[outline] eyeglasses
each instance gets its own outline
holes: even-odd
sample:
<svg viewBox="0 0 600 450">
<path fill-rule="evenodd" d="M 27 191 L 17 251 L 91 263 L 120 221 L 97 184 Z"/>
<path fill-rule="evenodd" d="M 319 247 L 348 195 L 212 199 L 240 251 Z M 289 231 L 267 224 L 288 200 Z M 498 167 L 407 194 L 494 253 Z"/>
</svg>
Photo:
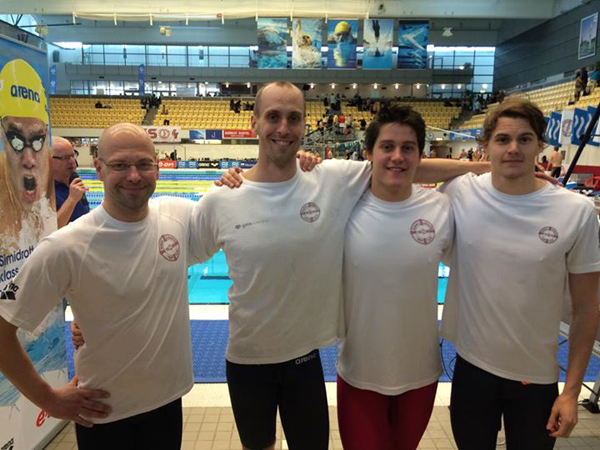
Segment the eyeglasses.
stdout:
<svg viewBox="0 0 600 450">
<path fill-rule="evenodd" d="M 132 166 L 135 166 L 138 172 L 150 172 L 154 170 L 158 165 L 156 162 L 146 161 L 135 163 L 126 163 L 122 162 L 108 163 L 102 159 L 98 158 L 101 162 L 105 164 L 109 169 L 115 172 L 120 173 L 128 172 Z"/>
<path fill-rule="evenodd" d="M 72 155 L 56 156 L 52 156 L 52 159 L 54 159 L 62 161 L 67 161 L 72 158 L 74 160 L 78 159 L 76 154 L 70 154 Z"/>
<path fill-rule="evenodd" d="M 23 135 L 17 132 L 13 131 L 7 131 L 4 126 L 3 120 L 0 120 L 0 124 L 3 130 L 5 135 L 8 142 L 15 152 L 19 153 L 23 151 L 26 147 L 30 147 L 34 152 L 38 152 L 42 150 L 47 134 L 47 128 L 43 135 L 37 136 L 30 140 L 26 139 Z"/>
</svg>

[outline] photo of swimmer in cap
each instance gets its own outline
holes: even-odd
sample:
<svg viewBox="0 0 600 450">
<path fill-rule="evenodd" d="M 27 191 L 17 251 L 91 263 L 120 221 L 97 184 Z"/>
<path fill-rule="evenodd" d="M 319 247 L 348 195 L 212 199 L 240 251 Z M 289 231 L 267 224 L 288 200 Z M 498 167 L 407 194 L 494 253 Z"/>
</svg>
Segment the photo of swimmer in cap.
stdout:
<svg viewBox="0 0 600 450">
<path fill-rule="evenodd" d="M 355 20 L 331 20 L 328 24 L 328 68 L 356 68 L 356 54 L 357 36 L 358 22 Z"/>
<path fill-rule="evenodd" d="M 16 59 L 7 63 L 0 71 L 0 214 L 2 218 L 0 222 L 0 245 L 3 250 L 14 250 L 36 242 L 56 228 L 56 220 L 54 210 L 54 187 L 50 172 L 51 156 L 48 148 L 50 144 L 48 111 L 45 91 L 39 75 L 27 62 L 21 59 Z"/>
</svg>

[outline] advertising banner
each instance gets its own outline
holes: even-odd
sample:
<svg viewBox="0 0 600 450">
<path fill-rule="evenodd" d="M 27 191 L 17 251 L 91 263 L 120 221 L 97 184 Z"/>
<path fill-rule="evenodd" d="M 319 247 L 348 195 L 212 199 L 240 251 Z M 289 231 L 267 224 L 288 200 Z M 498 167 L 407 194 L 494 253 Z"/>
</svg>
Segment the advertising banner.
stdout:
<svg viewBox="0 0 600 450">
<path fill-rule="evenodd" d="M 559 112 L 552 112 L 550 117 L 546 131 L 546 140 L 550 145 L 555 146 L 559 146 L 560 144 L 559 140 L 561 120 L 562 116 Z"/>
<path fill-rule="evenodd" d="M 596 51 L 597 32 L 598 24 L 598 12 L 582 19 L 580 23 L 580 31 L 578 49 L 578 59 L 584 59 L 595 55 Z"/>
<path fill-rule="evenodd" d="M 143 126 L 153 142 L 168 143 L 172 143 L 181 142 L 181 127 L 159 126 Z"/>
<path fill-rule="evenodd" d="M 393 31 L 394 20 L 390 19 L 367 19 L 364 21 L 363 44 L 363 69 L 391 69 L 393 64 L 392 57 Z"/>
<path fill-rule="evenodd" d="M 209 140 L 221 140 L 223 139 L 223 135 L 222 130 L 206 130 L 206 139 Z"/>
<path fill-rule="evenodd" d="M 297 69 L 317 69 L 321 68 L 321 55 L 322 39 L 323 23 L 322 19 L 294 19 L 293 23 L 292 40 L 293 44 L 292 59 L 292 68 Z"/>
<path fill-rule="evenodd" d="M 411 69 L 423 69 L 427 68 L 427 50 L 429 30 L 429 23 L 426 21 L 399 21 L 398 38 L 398 68 Z"/>
<path fill-rule="evenodd" d="M 272 69 L 287 68 L 287 51 L 288 33 L 287 18 L 259 18 L 257 25 L 257 36 L 258 46 L 257 59 L 258 67 Z"/>
<path fill-rule="evenodd" d="M 177 167 L 177 161 L 169 160 L 159 160 L 158 165 L 159 169 L 176 169 Z"/>
<path fill-rule="evenodd" d="M 220 165 L 219 161 L 215 161 L 211 160 L 212 161 L 198 161 L 197 163 L 197 167 L 203 169 L 219 169 Z"/>
<path fill-rule="evenodd" d="M 596 126 L 595 130 L 590 139 L 588 143 L 594 146 L 600 146 L 600 135 L 599 130 L 600 122 L 595 125 Z M 589 117 L 589 121 L 591 121 L 593 117 L 596 112 L 596 108 L 592 106 L 588 106 L 587 109 Z"/>
<path fill-rule="evenodd" d="M 574 110 L 570 109 L 564 109 L 561 116 L 561 121 L 559 137 L 559 142 L 561 146 L 569 145 L 571 141 L 572 130 L 573 126 Z"/>
<path fill-rule="evenodd" d="M 57 222 L 55 209 L 54 186 L 51 169 L 51 132 L 48 110 L 49 83 L 46 53 L 11 41 L 0 38 L 0 218 L 0 298 L 1 300 L 22 265 L 34 250 L 40 239 L 56 230 Z M 37 447 L 50 436 L 62 422 L 49 416 L 26 399 L 4 376 L 0 374 L 0 449 L 27 450 Z M 56 388 L 67 384 L 66 348 L 64 334 L 64 315 L 61 304 L 57 306 L 32 334 L 18 329 L 17 336 L 37 370 L 50 385 Z"/>
<path fill-rule="evenodd" d="M 145 95 L 145 68 L 143 64 L 140 64 L 138 68 L 138 85 L 139 95 Z"/>
<path fill-rule="evenodd" d="M 199 140 L 206 140 L 206 130 L 190 130 L 189 132 L 189 136 L 190 140 L 194 141 Z"/>
<path fill-rule="evenodd" d="M 334 69 L 348 69 L 357 67 L 357 52 L 358 20 L 328 20 L 328 33 L 327 38 L 328 46 L 327 67 Z"/>
<path fill-rule="evenodd" d="M 223 139 L 256 139 L 257 135 L 251 130 L 223 130 Z"/>
<path fill-rule="evenodd" d="M 582 139 L 591 121 L 593 116 L 593 111 L 590 115 L 589 109 L 585 109 L 575 108 L 574 110 L 572 130 L 571 139 L 571 143 L 575 145 L 579 145 L 582 143 Z M 587 144 L 596 146 L 599 144 L 591 138 L 590 139 Z M 591 107 L 594 111 L 595 113 L 595 108 Z"/>
</svg>

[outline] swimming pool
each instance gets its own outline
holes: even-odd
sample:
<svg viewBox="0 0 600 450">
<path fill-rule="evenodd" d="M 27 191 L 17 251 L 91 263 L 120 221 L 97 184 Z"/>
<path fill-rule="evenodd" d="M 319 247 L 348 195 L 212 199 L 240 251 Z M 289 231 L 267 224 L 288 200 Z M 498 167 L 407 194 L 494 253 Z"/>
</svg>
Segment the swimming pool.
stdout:
<svg viewBox="0 0 600 450">
<path fill-rule="evenodd" d="M 188 271 L 188 280 L 189 304 L 228 304 L 227 291 L 233 282 L 228 276 L 228 267 L 224 253 L 220 250 L 212 259 L 202 264 L 190 267 Z M 212 170 L 181 170 L 161 170 L 156 190 L 152 197 L 171 196 L 188 198 L 197 202 L 216 180 L 220 178 L 222 171 Z M 92 209 L 101 203 L 104 194 L 102 184 L 98 179 L 96 173 L 93 169 L 79 169 L 78 173 L 85 183 L 89 190 L 86 195 Z M 443 305 L 447 284 L 447 278 L 449 274 L 449 268 L 440 263 L 438 275 L 438 303 Z"/>
</svg>

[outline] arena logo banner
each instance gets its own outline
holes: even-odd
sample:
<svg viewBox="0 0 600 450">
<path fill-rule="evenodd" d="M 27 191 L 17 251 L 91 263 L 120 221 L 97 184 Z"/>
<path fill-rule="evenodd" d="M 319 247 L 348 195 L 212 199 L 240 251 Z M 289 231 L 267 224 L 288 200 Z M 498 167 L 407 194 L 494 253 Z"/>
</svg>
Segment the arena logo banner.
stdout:
<svg viewBox="0 0 600 450">
<path fill-rule="evenodd" d="M 393 29 L 394 21 L 391 19 L 368 19 L 364 21 L 363 36 L 363 69 L 391 69 L 393 64 L 392 56 L 393 34 Z"/>
<path fill-rule="evenodd" d="M 576 145 L 580 145 L 582 143 L 582 139 L 592 119 L 593 114 L 590 114 L 587 109 L 574 108 L 573 121 L 571 139 L 571 143 Z M 587 144 L 594 145 L 599 145 L 590 139 Z M 596 109 L 592 107 L 594 110 Z"/>
<path fill-rule="evenodd" d="M 555 146 L 559 146 L 560 144 L 559 140 L 561 119 L 562 117 L 560 113 L 553 111 L 550 116 L 550 117 L 546 131 L 546 139 L 549 145 Z"/>
<path fill-rule="evenodd" d="M 293 25 L 292 40 L 293 44 L 292 59 L 292 68 L 297 69 L 321 69 L 321 53 L 322 41 L 323 23 L 322 19 L 293 19 Z"/>
<path fill-rule="evenodd" d="M 580 23 L 580 32 L 578 50 L 578 59 L 583 59 L 596 55 L 597 27 L 598 29 L 598 13 L 593 14 L 582 19 Z"/>
<path fill-rule="evenodd" d="M 257 62 L 259 68 L 276 69 L 283 69 L 287 68 L 287 53 L 288 31 L 287 18 L 259 18 L 257 25 L 257 37 L 258 45 Z"/>
<path fill-rule="evenodd" d="M 427 50 L 429 31 L 429 23 L 425 21 L 399 21 L 398 36 L 398 68 L 409 69 L 423 69 L 427 68 Z"/>
<path fill-rule="evenodd" d="M 189 132 L 189 136 L 190 140 L 195 141 L 202 141 L 206 140 L 206 130 L 190 130 Z"/>
<path fill-rule="evenodd" d="M 145 67 L 142 63 L 138 68 L 138 85 L 139 95 L 145 95 Z"/>
<path fill-rule="evenodd" d="M 334 69 L 349 69 L 357 67 L 357 40 L 358 20 L 328 20 L 328 34 L 327 38 L 328 46 L 327 67 Z"/>
<path fill-rule="evenodd" d="M 142 126 L 146 131 L 153 142 L 172 143 L 181 142 L 181 127 L 157 126 Z"/>
<path fill-rule="evenodd" d="M 220 165 L 219 161 L 197 161 L 197 168 L 204 169 L 219 169 Z"/>
<path fill-rule="evenodd" d="M 257 135 L 251 130 L 223 130 L 223 139 L 257 139 Z"/>
<path fill-rule="evenodd" d="M 47 96 L 49 84 L 46 53 L 28 46 L 0 38 L 0 218 L 0 291 L 6 292 L 21 266 L 34 250 L 40 239 L 56 230 L 56 219 L 53 178 L 51 172 L 51 130 L 49 121 Z M 16 450 L 37 448 L 63 422 L 51 417 L 39 422 L 41 411 L 21 394 L 4 376 L 0 375 L 0 445 L 10 444 L 9 448 Z M 64 334 L 64 315 L 61 304 L 57 306 L 32 334 L 18 330 L 18 339 L 30 357 L 36 369 L 50 385 L 57 388 L 67 383 L 66 349 Z"/>
<path fill-rule="evenodd" d="M 590 138 L 589 142 L 587 142 L 591 145 L 596 146 L 600 146 L 600 123 L 598 123 L 597 122 L 595 131 Z M 592 119 L 596 112 L 597 107 L 589 106 L 587 108 L 589 119 L 588 124 Z"/>
</svg>

